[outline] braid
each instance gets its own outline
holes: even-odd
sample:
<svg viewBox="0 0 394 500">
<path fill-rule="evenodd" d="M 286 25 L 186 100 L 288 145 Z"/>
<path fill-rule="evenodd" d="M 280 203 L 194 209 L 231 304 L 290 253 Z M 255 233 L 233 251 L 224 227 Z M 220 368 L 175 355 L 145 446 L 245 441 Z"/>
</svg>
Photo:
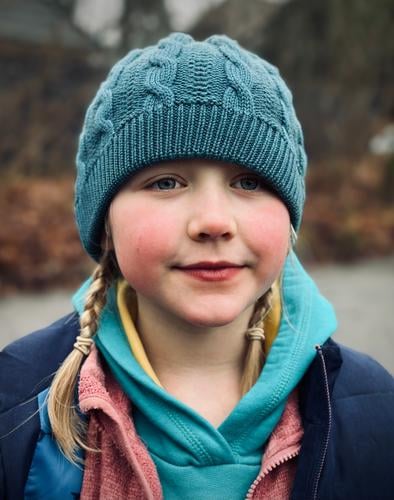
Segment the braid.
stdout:
<svg viewBox="0 0 394 500">
<path fill-rule="evenodd" d="M 272 306 L 272 300 L 273 292 L 271 287 L 265 294 L 257 300 L 249 325 L 246 335 L 249 340 L 245 361 L 245 366 L 241 382 L 241 387 L 242 395 L 246 394 L 255 383 L 261 372 L 264 362 L 264 320 Z"/>
<path fill-rule="evenodd" d="M 84 310 L 80 318 L 80 333 L 72 351 L 64 361 L 56 373 L 50 388 L 48 398 L 48 413 L 52 428 L 52 431 L 60 449 L 67 459 L 74 463 L 81 462 L 76 453 L 78 448 L 88 449 L 84 441 L 84 437 L 86 433 L 86 426 L 77 413 L 75 402 L 75 394 L 78 376 L 84 358 L 89 352 L 93 337 L 97 330 L 101 312 L 105 306 L 107 292 L 117 274 L 117 270 L 112 253 L 107 246 L 98 265 L 92 275 L 92 282 L 87 293 Z"/>
</svg>

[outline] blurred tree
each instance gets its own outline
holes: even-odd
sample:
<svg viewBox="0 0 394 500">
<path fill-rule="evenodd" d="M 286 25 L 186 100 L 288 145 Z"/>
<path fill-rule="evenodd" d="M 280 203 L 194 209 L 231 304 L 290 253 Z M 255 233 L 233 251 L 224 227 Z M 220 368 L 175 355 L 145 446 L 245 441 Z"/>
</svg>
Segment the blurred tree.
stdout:
<svg viewBox="0 0 394 500">
<path fill-rule="evenodd" d="M 72 19 L 72 16 L 75 8 L 75 4 L 76 4 L 78 0 L 40 0 L 44 3 L 58 9 L 61 13 L 70 19 Z"/>
<path fill-rule="evenodd" d="M 58 17 L 68 24 L 74 30 L 87 42 L 90 48 L 99 48 L 99 44 L 98 40 L 80 27 L 75 21 L 74 13 L 78 0 L 39 0 L 39 2 L 46 6 L 56 13 Z"/>
<path fill-rule="evenodd" d="M 244 46 L 253 51 L 259 51 L 262 47 L 265 35 L 265 30 L 272 18 L 282 6 L 279 2 L 275 2 L 264 0 L 249 0 L 245 2 L 238 0 L 225 0 L 227 1 L 213 7 L 200 17 L 196 23 L 191 29 L 191 33 L 199 39 L 203 39 L 213 34 L 224 33 L 239 41 Z"/>
<path fill-rule="evenodd" d="M 112 19 L 111 15 L 111 11 L 114 7 L 107 3 L 101 2 L 103 5 L 102 10 L 108 13 L 108 16 L 102 16 L 104 22 L 94 30 L 85 29 L 75 16 L 76 10 L 82 0 L 40 0 L 44 3 L 54 9 L 79 31 L 83 32 L 85 37 L 91 40 L 102 50 L 111 46 L 115 48 L 115 58 L 120 54 L 124 54 L 131 48 L 139 46 L 144 46 L 156 41 L 170 31 L 170 23 L 168 13 L 165 7 L 163 0 L 120 0 L 121 9 L 122 13 L 119 18 Z M 108 44 L 107 39 L 104 32 L 109 29 L 117 30 L 119 32 L 118 41 Z M 100 4 L 92 0 L 87 7 L 92 6 L 92 11 L 89 15 L 94 15 L 93 5 L 96 10 L 100 8 Z M 112 26 L 108 26 L 108 18 L 111 18 L 111 22 Z M 102 60 L 106 61 L 105 56 Z"/>
<path fill-rule="evenodd" d="M 308 140 L 309 150 L 315 159 L 340 154 L 361 154 L 366 152 L 369 137 L 384 123 L 394 119 L 394 88 L 393 84 L 394 70 L 394 38 L 391 34 L 394 21 L 394 0 L 382 0 L 375 2 L 364 0 L 321 0 L 317 3 L 306 0 L 293 0 L 278 11 L 267 28 L 261 51 L 278 66 L 293 88 Z"/>
<path fill-rule="evenodd" d="M 120 22 L 121 34 L 121 42 L 119 48 L 121 54 L 126 53 L 130 48 L 137 47 L 142 47 L 153 43 L 170 32 L 170 20 L 166 9 L 163 0 L 124 0 L 124 8 L 122 17 Z"/>
</svg>

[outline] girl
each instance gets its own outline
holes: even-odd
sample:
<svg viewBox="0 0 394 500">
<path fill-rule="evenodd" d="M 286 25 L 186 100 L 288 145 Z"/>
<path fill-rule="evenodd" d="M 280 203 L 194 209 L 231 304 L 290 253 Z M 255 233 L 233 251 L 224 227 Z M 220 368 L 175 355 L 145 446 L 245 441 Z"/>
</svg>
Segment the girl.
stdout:
<svg viewBox="0 0 394 500">
<path fill-rule="evenodd" d="M 291 251 L 302 216 L 306 162 L 301 129 L 293 108 L 291 95 L 276 68 L 224 36 L 213 36 L 200 43 L 185 34 L 173 33 L 153 46 L 132 51 L 115 65 L 87 111 L 78 151 L 75 211 L 82 244 L 98 264 L 92 276 L 73 297 L 75 312 L 49 327 L 12 344 L 1 353 L 0 497 L 8 499 L 124 499 L 128 498 L 167 499 L 377 499 L 392 498 L 394 451 L 394 379 L 376 362 L 330 340 L 336 329 L 335 313 Z"/>
</svg>

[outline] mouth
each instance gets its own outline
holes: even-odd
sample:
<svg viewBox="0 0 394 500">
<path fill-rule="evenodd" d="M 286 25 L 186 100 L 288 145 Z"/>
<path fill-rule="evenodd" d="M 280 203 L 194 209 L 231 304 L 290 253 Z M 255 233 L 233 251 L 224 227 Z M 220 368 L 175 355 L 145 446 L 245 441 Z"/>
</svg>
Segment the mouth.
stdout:
<svg viewBox="0 0 394 500">
<path fill-rule="evenodd" d="M 185 266 L 177 266 L 175 268 L 192 278 L 202 281 L 226 281 L 231 279 L 238 275 L 241 270 L 248 266 L 222 261 L 218 262 L 200 262 Z"/>
<path fill-rule="evenodd" d="M 208 261 L 200 262 L 184 266 L 176 266 L 177 269 L 186 270 L 191 270 L 195 269 L 206 270 L 225 269 L 230 268 L 240 268 L 245 267 L 245 265 L 224 261 L 212 262 Z"/>
</svg>

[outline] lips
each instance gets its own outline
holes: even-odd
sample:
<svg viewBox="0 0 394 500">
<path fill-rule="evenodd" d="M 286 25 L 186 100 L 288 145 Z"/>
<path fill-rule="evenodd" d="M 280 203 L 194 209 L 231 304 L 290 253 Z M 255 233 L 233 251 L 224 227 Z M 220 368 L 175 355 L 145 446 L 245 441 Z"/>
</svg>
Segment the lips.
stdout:
<svg viewBox="0 0 394 500">
<path fill-rule="evenodd" d="M 212 262 L 208 261 L 204 261 L 184 266 L 176 266 L 177 268 L 185 270 L 190 270 L 195 269 L 206 270 L 232 268 L 240 268 L 245 266 L 225 261 Z"/>
<path fill-rule="evenodd" d="M 211 262 L 204 261 L 176 268 L 183 273 L 193 279 L 196 279 L 200 281 L 215 282 L 221 282 L 228 281 L 236 277 L 245 266 L 225 261 Z"/>
</svg>

